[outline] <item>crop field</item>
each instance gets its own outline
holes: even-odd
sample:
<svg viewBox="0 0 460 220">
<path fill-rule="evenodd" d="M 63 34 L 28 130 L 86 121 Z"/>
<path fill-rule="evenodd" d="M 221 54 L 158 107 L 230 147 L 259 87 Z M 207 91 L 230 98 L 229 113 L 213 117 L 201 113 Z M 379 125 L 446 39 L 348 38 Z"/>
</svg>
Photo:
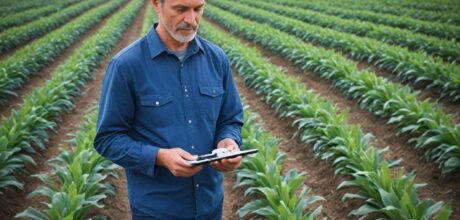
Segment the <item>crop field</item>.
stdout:
<svg viewBox="0 0 460 220">
<path fill-rule="evenodd" d="M 424 220 L 460 219 L 460 1 L 453 0 L 206 0 L 205 13 L 200 23 L 198 34 L 222 48 L 232 64 L 234 78 L 244 105 L 243 149 L 259 148 L 257 156 L 245 158 L 239 170 L 225 174 L 224 219 L 408 219 Z M 86 219 L 90 218 L 131 219 L 124 170 L 101 157 L 93 148 L 98 101 L 104 73 L 111 58 L 121 50 L 147 33 L 157 19 L 149 0 L 0 0 L 0 219 Z"/>
</svg>

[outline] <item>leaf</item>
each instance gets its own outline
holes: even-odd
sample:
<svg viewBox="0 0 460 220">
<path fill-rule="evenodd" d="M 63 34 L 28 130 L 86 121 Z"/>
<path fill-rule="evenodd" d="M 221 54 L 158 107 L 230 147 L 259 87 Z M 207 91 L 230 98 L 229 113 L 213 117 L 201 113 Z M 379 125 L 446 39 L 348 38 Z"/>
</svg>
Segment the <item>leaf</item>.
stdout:
<svg viewBox="0 0 460 220">
<path fill-rule="evenodd" d="M 357 209 L 358 210 L 353 210 L 349 215 L 361 216 L 365 216 L 372 213 L 380 211 L 378 209 L 374 208 L 374 207 L 367 204 L 366 204 Z"/>
<path fill-rule="evenodd" d="M 255 200 L 250 202 L 249 202 L 244 205 L 243 207 L 238 210 L 239 214 L 239 217 L 242 218 L 248 214 L 255 211 L 255 210 L 259 209 L 268 205 L 267 203 L 262 200 Z"/>
<path fill-rule="evenodd" d="M 48 218 L 43 214 L 36 210 L 36 209 L 29 207 L 24 211 L 15 215 L 15 218 L 29 218 L 41 220 L 48 220 Z"/>
<path fill-rule="evenodd" d="M 449 204 L 443 207 L 438 214 L 435 219 L 436 220 L 448 220 L 452 212 L 451 205 L 450 201 Z"/>
</svg>

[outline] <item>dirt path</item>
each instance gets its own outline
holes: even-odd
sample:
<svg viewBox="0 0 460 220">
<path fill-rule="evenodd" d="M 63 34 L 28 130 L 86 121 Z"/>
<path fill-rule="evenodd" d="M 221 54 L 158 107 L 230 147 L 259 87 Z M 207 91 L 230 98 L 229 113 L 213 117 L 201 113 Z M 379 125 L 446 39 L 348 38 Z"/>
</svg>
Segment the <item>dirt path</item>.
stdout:
<svg viewBox="0 0 460 220">
<path fill-rule="evenodd" d="M 74 54 L 75 50 L 79 48 L 84 42 L 98 31 L 106 22 L 110 16 L 116 13 L 122 9 L 128 3 L 126 2 L 113 12 L 107 16 L 99 22 L 88 31 L 82 37 L 72 44 L 66 49 L 49 65 L 35 74 L 31 75 L 26 83 L 17 91 L 17 97 L 11 96 L 4 105 L 0 107 L 0 118 L 9 116 L 13 110 L 23 103 L 24 97 L 30 94 L 32 90 L 39 87 L 45 83 L 51 76 L 58 66 L 64 63 L 68 58 Z"/>
<path fill-rule="evenodd" d="M 226 173 L 224 179 L 224 195 L 223 214 L 222 219 L 225 220 L 231 220 L 240 219 L 238 216 L 238 210 L 242 207 L 248 202 L 251 201 L 246 197 L 244 197 L 244 191 L 245 189 L 240 187 L 240 188 L 233 189 L 236 183 L 236 175 L 233 173 Z"/>
<path fill-rule="evenodd" d="M 295 67 L 294 64 L 279 56 L 266 50 L 261 46 L 238 37 L 243 43 L 257 48 L 268 61 L 281 68 L 291 75 L 296 77 L 309 88 L 334 103 L 339 110 L 350 109 L 349 118 L 349 122 L 353 124 L 359 124 L 364 132 L 368 132 L 374 134 L 373 143 L 375 147 L 382 148 L 390 146 L 389 150 L 385 155 L 385 159 L 394 159 L 403 158 L 402 166 L 409 171 L 415 170 L 417 174 L 416 182 L 428 184 L 420 190 L 421 198 L 431 198 L 437 201 L 453 201 L 452 207 L 454 208 L 453 219 L 460 218 L 460 188 L 457 186 L 460 181 L 460 174 L 456 173 L 450 174 L 446 177 L 440 177 L 440 171 L 436 165 L 423 159 L 423 151 L 414 149 L 413 144 L 406 144 L 411 137 L 407 135 L 399 136 L 394 135 L 399 129 L 393 125 L 386 125 L 386 119 L 378 118 L 366 111 L 359 108 L 355 101 L 347 99 L 337 89 L 331 88 L 330 83 L 322 79 L 316 74 L 309 72 L 305 72 L 299 68 Z M 331 203 L 333 208 L 341 204 L 341 202 L 335 203 Z M 225 29 L 213 23 L 219 29 L 228 33 Z M 272 117 L 266 116 L 264 120 L 272 120 Z M 315 159 L 315 165 L 320 161 Z M 329 179 L 333 175 L 326 175 Z M 329 189 L 334 190 L 336 186 Z M 320 175 L 325 175 L 322 171 Z M 328 199 L 328 204 L 332 201 Z M 278 123 L 282 123 L 283 120 Z"/>
<path fill-rule="evenodd" d="M 94 79 L 88 82 L 82 96 L 78 97 L 74 108 L 71 112 L 62 114 L 60 123 L 55 133 L 50 134 L 49 142 L 46 144 L 47 150 L 43 151 L 40 156 L 34 156 L 37 166 L 30 166 L 26 167 L 27 173 L 20 175 L 19 179 L 26 183 L 24 191 L 17 190 L 12 188 L 5 193 L 5 197 L 0 203 L 2 207 L 0 215 L 0 219 L 12 219 L 14 215 L 30 206 L 37 208 L 39 207 L 39 202 L 44 200 L 37 197 L 30 199 L 26 199 L 26 196 L 38 186 L 42 183 L 37 179 L 30 176 L 32 175 L 49 171 L 50 167 L 46 165 L 46 160 L 54 157 L 59 154 L 58 147 L 70 148 L 66 142 L 69 138 L 66 135 L 77 131 L 79 125 L 89 109 L 97 105 L 100 94 L 101 85 L 105 71 L 110 60 L 116 53 L 137 39 L 141 30 L 142 22 L 145 9 L 144 6 L 135 21 L 124 33 L 121 40 L 110 53 L 96 71 Z M 127 198 L 126 183 L 124 180 L 124 173 L 120 171 L 120 180 L 113 179 L 113 183 L 117 194 L 117 198 L 111 198 L 107 199 L 107 209 L 100 212 L 107 212 L 112 219 L 130 219 L 130 212 Z"/>
</svg>

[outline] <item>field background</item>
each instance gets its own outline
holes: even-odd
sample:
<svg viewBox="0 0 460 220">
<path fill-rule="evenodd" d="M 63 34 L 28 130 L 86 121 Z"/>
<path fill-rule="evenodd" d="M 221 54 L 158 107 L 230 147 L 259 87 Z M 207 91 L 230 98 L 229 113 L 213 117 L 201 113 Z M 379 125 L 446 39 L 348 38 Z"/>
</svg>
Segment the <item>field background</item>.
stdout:
<svg viewBox="0 0 460 220">
<path fill-rule="evenodd" d="M 245 106 L 244 148 L 258 148 L 263 153 L 245 161 L 241 169 L 225 175 L 224 219 L 284 219 L 310 215 L 314 219 L 354 219 L 364 218 L 408 219 L 424 201 L 428 204 L 415 219 L 460 219 L 460 66 L 460 2 L 452 0 L 384 0 L 295 1 L 291 0 L 208 0 L 199 30 L 200 35 L 223 48 L 231 61 L 235 81 Z M 12 219 L 20 213 L 20 218 L 81 219 L 104 215 L 111 219 L 131 219 L 123 170 L 100 158 L 92 148 L 96 111 L 103 77 L 111 57 L 146 33 L 156 19 L 150 1 L 132 0 L 34 0 L 0 1 L 0 219 Z M 304 187 L 309 192 L 299 195 Z M 47 212 L 44 203 L 51 207 Z"/>
</svg>

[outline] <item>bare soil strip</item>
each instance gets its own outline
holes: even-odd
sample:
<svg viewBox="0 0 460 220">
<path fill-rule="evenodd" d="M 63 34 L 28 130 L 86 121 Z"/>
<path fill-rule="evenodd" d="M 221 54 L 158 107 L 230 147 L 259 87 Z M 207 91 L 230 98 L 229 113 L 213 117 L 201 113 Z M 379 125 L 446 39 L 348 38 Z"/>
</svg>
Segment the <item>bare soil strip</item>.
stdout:
<svg viewBox="0 0 460 220">
<path fill-rule="evenodd" d="M 364 132 L 372 133 L 374 135 L 373 144 L 378 148 L 384 148 L 390 146 L 389 150 L 385 155 L 385 159 L 394 159 L 403 158 L 402 165 L 407 171 L 415 171 L 417 175 L 416 181 L 419 183 L 426 183 L 428 185 L 419 190 L 421 198 L 431 198 L 437 201 L 452 201 L 453 213 L 452 219 L 460 219 L 460 188 L 457 186 L 460 181 L 460 172 L 450 174 L 443 178 L 440 171 L 434 163 L 426 162 L 423 156 L 423 151 L 414 149 L 414 144 L 407 144 L 407 142 L 412 136 L 407 135 L 395 136 L 398 130 L 397 126 L 391 125 L 386 125 L 386 118 L 377 118 L 372 114 L 364 110 L 360 109 L 356 102 L 343 96 L 339 90 L 332 88 L 329 82 L 320 78 L 317 74 L 310 72 L 306 72 L 297 67 L 291 62 L 265 49 L 259 45 L 239 37 L 237 37 L 241 42 L 250 46 L 255 46 L 270 63 L 278 66 L 286 72 L 295 77 L 309 88 L 334 103 L 339 110 L 349 109 L 349 123 L 355 124 L 359 124 Z M 228 31 L 214 22 L 210 21 L 216 27 L 220 30 L 228 33 Z M 316 166 L 320 162 L 318 159 L 313 162 L 315 165 L 313 170 L 323 166 Z M 331 202 L 333 207 L 341 206 L 341 202 Z M 334 177 L 324 172 L 320 172 L 320 176 L 325 175 L 329 178 Z M 301 156 L 312 154 L 308 149 L 307 152 L 302 154 L 296 154 Z M 269 117 L 263 117 L 264 121 L 270 120 L 276 116 Z M 301 170 L 300 163 L 296 163 L 296 168 Z M 278 119 L 278 125 L 285 121 Z M 334 190 L 337 185 L 328 189 Z M 296 156 L 291 157 L 296 159 Z"/>
<path fill-rule="evenodd" d="M 98 23 L 93 27 L 78 40 L 72 44 L 59 55 L 49 66 L 44 68 L 38 72 L 30 76 L 28 81 L 17 91 L 17 97 L 12 96 L 8 98 L 7 102 L 2 106 L 0 108 L 0 118 L 9 116 L 13 110 L 17 108 L 23 101 L 24 97 L 30 94 L 32 90 L 40 86 L 50 78 L 52 74 L 58 66 L 62 64 L 71 56 L 72 56 L 76 49 L 80 47 L 85 41 L 97 32 L 99 28 L 103 27 L 106 22 L 110 16 L 116 13 L 126 6 L 127 2 L 126 2 L 117 9 L 111 14 L 107 16 Z"/>
<path fill-rule="evenodd" d="M 114 55 L 134 41 L 139 38 L 142 25 L 143 16 L 145 12 L 145 6 L 144 6 L 135 21 L 124 33 L 121 40 L 98 68 L 95 73 L 94 79 L 88 82 L 82 96 L 78 97 L 74 108 L 71 112 L 62 114 L 61 119 L 55 133 L 51 133 L 45 151 L 40 152 L 41 155 L 33 155 L 35 161 L 38 166 L 30 166 L 26 167 L 26 172 L 17 177 L 22 181 L 26 183 L 23 191 L 13 188 L 6 191 L 0 203 L 2 209 L 0 213 L 0 219 L 13 219 L 15 214 L 24 210 L 29 206 L 40 209 L 40 202 L 44 201 L 44 198 L 35 197 L 28 199 L 25 197 L 38 186 L 42 184 L 37 178 L 33 178 L 32 175 L 49 171 L 50 167 L 46 165 L 46 160 L 55 157 L 59 154 L 59 148 L 70 148 L 66 141 L 70 138 L 66 135 L 76 132 L 81 121 L 86 114 L 88 110 L 97 104 L 99 99 L 102 82 L 108 63 Z M 124 172 L 120 172 L 120 180 L 109 180 L 114 184 L 117 197 L 106 199 L 107 208 L 99 213 L 94 214 L 99 215 L 106 213 L 112 219 L 131 219 L 124 176 Z M 101 23 L 98 27 L 102 27 Z"/>
</svg>

